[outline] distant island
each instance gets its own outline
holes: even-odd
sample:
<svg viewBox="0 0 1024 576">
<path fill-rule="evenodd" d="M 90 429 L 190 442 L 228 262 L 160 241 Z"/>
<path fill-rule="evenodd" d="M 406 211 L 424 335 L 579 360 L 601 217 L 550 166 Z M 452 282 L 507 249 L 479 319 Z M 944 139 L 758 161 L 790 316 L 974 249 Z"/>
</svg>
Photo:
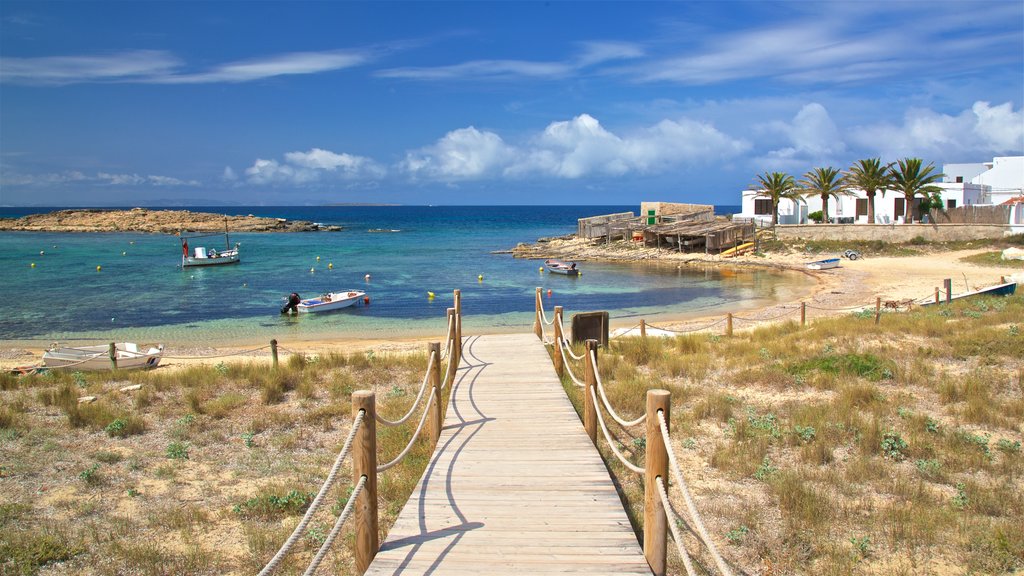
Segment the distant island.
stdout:
<svg viewBox="0 0 1024 576">
<path fill-rule="evenodd" d="M 135 208 L 129 210 L 115 209 L 85 209 L 61 210 L 43 214 L 35 214 L 17 218 L 0 218 L 0 231 L 90 232 L 133 232 L 174 234 L 180 232 L 219 232 L 227 229 L 231 232 L 285 232 L 336 231 L 342 228 L 337 226 L 326 226 L 307 221 L 249 216 L 229 216 L 213 213 L 194 212 L 187 210 L 159 210 Z"/>
<path fill-rule="evenodd" d="M 332 207 L 388 207 L 403 206 L 403 204 L 389 203 L 330 203 L 325 206 Z"/>
</svg>

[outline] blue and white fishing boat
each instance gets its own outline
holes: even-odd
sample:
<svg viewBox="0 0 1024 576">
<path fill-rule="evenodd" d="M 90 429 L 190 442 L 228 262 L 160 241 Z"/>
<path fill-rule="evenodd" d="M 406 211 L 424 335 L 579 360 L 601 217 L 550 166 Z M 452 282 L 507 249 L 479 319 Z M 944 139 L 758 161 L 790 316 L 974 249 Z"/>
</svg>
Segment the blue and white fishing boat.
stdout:
<svg viewBox="0 0 1024 576">
<path fill-rule="evenodd" d="M 810 262 L 805 264 L 806 268 L 812 270 L 824 270 L 838 267 L 840 264 L 840 258 L 831 258 Z"/>
</svg>

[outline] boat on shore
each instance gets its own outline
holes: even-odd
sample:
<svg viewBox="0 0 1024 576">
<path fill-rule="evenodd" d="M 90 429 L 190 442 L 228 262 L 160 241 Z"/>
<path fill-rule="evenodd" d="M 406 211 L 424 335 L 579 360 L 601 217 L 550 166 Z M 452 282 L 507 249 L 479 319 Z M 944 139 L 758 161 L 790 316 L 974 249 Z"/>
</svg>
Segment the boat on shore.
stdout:
<svg viewBox="0 0 1024 576">
<path fill-rule="evenodd" d="M 187 236 L 182 233 L 178 233 L 182 244 L 182 269 L 189 267 L 212 266 L 239 263 L 240 259 L 239 248 L 241 244 L 237 243 L 231 246 L 227 226 L 227 218 L 225 218 L 225 230 L 223 234 L 199 234 Z M 194 239 L 218 236 L 224 236 L 225 250 L 220 250 L 199 246 L 193 248 L 193 252 L 190 254 L 189 239 Z"/>
<path fill-rule="evenodd" d="M 721 252 L 720 257 L 727 258 L 738 256 L 746 253 L 746 252 L 754 250 L 756 246 L 754 242 L 746 242 L 739 245 Z"/>
<path fill-rule="evenodd" d="M 365 292 L 357 290 L 350 290 L 348 291 L 326 293 L 314 298 L 300 300 L 294 307 L 300 313 L 325 312 L 349 307 L 354 305 L 365 298 Z"/>
<path fill-rule="evenodd" d="M 568 264 L 557 260 L 549 259 L 545 261 L 545 266 L 549 272 L 559 274 L 570 276 L 578 276 L 580 272 L 575 263 Z"/>
<path fill-rule="evenodd" d="M 840 258 L 831 258 L 805 263 L 805 268 L 812 270 L 824 270 L 839 267 L 840 263 Z"/>
<path fill-rule="evenodd" d="M 986 287 L 976 290 L 950 296 L 950 300 L 955 300 L 979 295 L 994 296 L 1009 296 L 1014 294 L 1017 286 L 1017 281 L 1010 281 Z M 930 300 L 921 303 L 922 307 L 935 304 L 934 300 Z M 946 300 L 940 300 L 941 304 Z"/>
<path fill-rule="evenodd" d="M 97 371 L 113 369 L 115 362 L 118 370 L 144 369 L 155 368 L 160 362 L 163 352 L 163 345 L 158 345 L 143 352 L 135 342 L 115 343 L 114 358 L 112 362 L 109 345 L 98 345 L 74 347 L 61 347 L 55 346 L 44 352 L 42 360 L 42 367 L 52 369 L 72 369 L 76 371 Z"/>
</svg>

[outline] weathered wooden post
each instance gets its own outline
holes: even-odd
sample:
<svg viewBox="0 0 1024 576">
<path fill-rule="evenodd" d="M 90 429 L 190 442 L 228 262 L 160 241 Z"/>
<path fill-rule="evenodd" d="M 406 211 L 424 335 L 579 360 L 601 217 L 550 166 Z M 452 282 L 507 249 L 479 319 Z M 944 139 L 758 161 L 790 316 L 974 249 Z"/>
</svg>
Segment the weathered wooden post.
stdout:
<svg viewBox="0 0 1024 576">
<path fill-rule="evenodd" d="M 457 350 L 458 344 L 456 329 L 457 322 L 456 313 L 456 309 L 453 307 L 447 309 L 447 316 L 451 330 L 451 338 L 448 344 L 449 349 L 448 356 L 448 371 L 451 375 L 452 381 L 454 381 L 454 377 L 457 372 L 459 362 L 458 357 L 459 351 Z"/>
<path fill-rule="evenodd" d="M 641 338 L 645 339 L 646 337 L 646 324 L 645 319 L 640 319 L 640 326 L 639 324 L 640 334 Z"/>
<path fill-rule="evenodd" d="M 272 368 L 276 370 L 279 366 L 278 347 L 278 342 L 275 338 L 270 341 L 270 345 L 272 360 Z"/>
<path fill-rule="evenodd" d="M 726 334 L 729 338 L 733 336 L 733 315 L 731 312 L 727 314 L 727 319 Z"/>
<path fill-rule="evenodd" d="M 940 302 L 940 288 L 935 286 L 935 290 L 934 299 L 935 304 L 939 304 Z"/>
<path fill-rule="evenodd" d="M 533 329 L 535 334 L 539 339 L 543 339 L 542 324 L 542 317 L 541 313 L 542 307 L 542 287 L 536 287 L 535 300 L 535 319 Z"/>
<path fill-rule="evenodd" d="M 592 353 L 596 355 L 598 341 L 594 339 L 588 339 L 585 343 L 584 376 L 585 387 L 584 388 L 584 427 L 588 435 L 594 444 L 597 445 L 597 421 L 596 412 L 597 408 L 593 400 L 596 394 L 596 380 L 597 376 L 596 372 L 597 366 L 593 364 L 590 359 Z"/>
<path fill-rule="evenodd" d="M 117 362 L 116 349 L 116 345 L 114 342 L 110 342 L 108 349 L 108 354 L 110 362 L 111 370 L 117 370 L 118 366 Z"/>
<path fill-rule="evenodd" d="M 441 349 L 440 343 L 435 342 L 428 345 L 428 355 L 430 367 L 430 372 L 428 378 L 428 383 L 433 391 L 435 396 L 435 401 L 431 409 L 428 424 L 428 431 L 433 446 L 435 447 L 441 432 L 443 419 L 442 406 L 440 367 L 441 357 L 440 353 Z"/>
<path fill-rule="evenodd" d="M 455 318 L 455 338 L 457 353 L 455 366 L 456 370 L 461 364 L 462 352 L 462 318 L 461 295 L 461 289 L 454 289 L 454 296 Z"/>
<path fill-rule="evenodd" d="M 353 480 L 356 484 L 362 476 L 366 477 L 365 486 L 355 502 L 354 517 L 356 534 L 355 543 L 355 555 L 357 571 L 361 573 L 365 572 L 379 549 L 377 483 L 376 419 L 375 406 L 375 392 L 361 389 L 352 394 L 352 415 L 354 420 L 360 411 L 365 411 L 361 424 L 353 443 L 352 458 Z"/>
<path fill-rule="evenodd" d="M 806 302 L 801 302 L 800 321 L 801 327 L 804 327 L 806 324 Z"/>
<path fill-rule="evenodd" d="M 881 305 L 881 298 L 879 295 L 876 299 L 875 322 L 876 325 L 880 324 Z"/>
<path fill-rule="evenodd" d="M 665 390 L 649 390 L 647 394 L 646 411 L 646 457 L 644 482 L 644 552 L 647 562 L 656 576 L 666 575 L 666 560 L 668 520 L 657 486 L 656 480 L 660 477 L 667 490 L 669 479 L 667 449 L 660 428 L 658 412 L 663 412 L 666 426 L 670 425 L 670 405 L 671 393 Z"/>
<path fill-rule="evenodd" d="M 952 288 L 951 279 L 946 278 L 943 282 L 944 284 L 945 296 L 945 300 L 948 305 L 951 301 L 951 292 Z"/>
<path fill-rule="evenodd" d="M 555 341 L 554 345 L 553 362 L 556 373 L 561 379 L 564 375 L 563 346 L 562 342 L 563 338 L 561 321 L 563 313 L 563 306 L 554 306 L 554 333 Z"/>
</svg>

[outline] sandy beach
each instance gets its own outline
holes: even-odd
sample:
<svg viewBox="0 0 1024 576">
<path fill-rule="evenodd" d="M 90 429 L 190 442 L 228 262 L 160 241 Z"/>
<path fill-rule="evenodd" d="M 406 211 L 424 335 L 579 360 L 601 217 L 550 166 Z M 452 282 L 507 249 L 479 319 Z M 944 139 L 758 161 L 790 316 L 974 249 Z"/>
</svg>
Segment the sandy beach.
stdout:
<svg viewBox="0 0 1024 576">
<path fill-rule="evenodd" d="M 549 256 L 582 261 L 626 261 L 691 267 L 756 267 L 797 271 L 813 278 L 814 282 L 808 293 L 796 300 L 765 305 L 755 303 L 735 311 L 734 330 L 750 328 L 765 322 L 798 319 L 800 302 L 807 302 L 807 318 L 848 313 L 858 307 L 874 307 L 877 297 L 890 308 L 906 309 L 912 303 L 931 297 L 947 278 L 951 279 L 954 294 L 998 283 L 1004 277 L 1024 281 L 1024 272 L 1011 266 L 982 266 L 963 261 L 965 257 L 992 250 L 988 248 L 935 252 L 902 257 L 866 257 L 853 261 L 843 259 L 840 267 L 822 271 L 806 270 L 804 263 L 829 255 L 810 255 L 798 252 L 747 255 L 729 259 L 714 255 L 676 253 L 656 248 L 624 247 L 621 242 L 607 247 L 573 239 L 557 239 L 525 248 L 526 252 L 540 250 Z M 444 335 L 418 336 L 396 333 L 393 338 L 380 339 L 336 338 L 305 339 L 281 344 L 283 355 L 293 352 L 308 354 L 343 351 L 352 352 L 372 350 L 380 354 L 423 350 L 427 343 L 443 339 Z M 173 368 L 198 363 L 212 363 L 269 357 L 269 348 L 246 342 L 225 341 L 214 346 L 168 348 L 161 366 Z M 724 329 L 724 325 L 714 324 L 724 318 L 724 314 L 698 316 L 665 314 L 643 318 L 648 325 L 676 332 Z M 17 347 L 0 344 L 0 366 L 5 369 L 37 362 L 46 347 Z M 620 333 L 636 326 L 638 319 L 613 319 L 611 329 Z"/>
</svg>

